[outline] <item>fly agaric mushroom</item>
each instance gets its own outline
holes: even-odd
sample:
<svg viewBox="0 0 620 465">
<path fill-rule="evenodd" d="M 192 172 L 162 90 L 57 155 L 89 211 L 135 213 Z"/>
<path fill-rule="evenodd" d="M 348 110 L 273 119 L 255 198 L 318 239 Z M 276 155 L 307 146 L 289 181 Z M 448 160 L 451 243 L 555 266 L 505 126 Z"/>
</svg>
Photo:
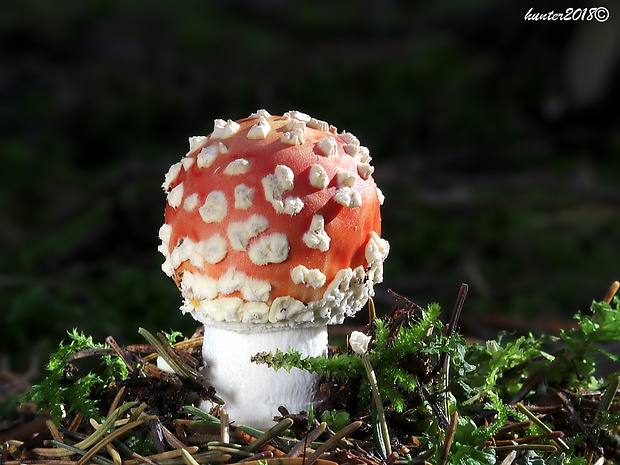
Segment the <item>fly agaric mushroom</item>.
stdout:
<svg viewBox="0 0 620 465">
<path fill-rule="evenodd" d="M 167 172 L 163 186 L 167 196 L 165 223 L 158 232 L 162 243 L 159 249 L 166 259 L 161 269 L 177 283 L 184 299 L 181 309 L 205 325 L 203 351 L 205 378 L 225 401 L 231 420 L 261 428 L 267 426 L 281 404 L 291 411 L 305 410 L 317 399 L 318 375 L 294 368 L 290 372 L 278 371 L 251 362 L 250 358 L 258 352 L 295 349 L 304 356 L 325 356 L 327 352 L 327 324 L 338 324 L 361 309 L 374 293 L 372 285 L 382 281 L 383 263 L 390 245 L 380 237 L 381 223 L 379 208 L 383 201 L 383 196 L 371 176 L 373 171 L 369 151 L 350 133 L 338 133 L 335 127 L 297 111 L 290 111 L 281 116 L 272 116 L 263 109 L 237 121 L 216 119 L 211 135 L 190 137 L 190 151 Z"/>
</svg>

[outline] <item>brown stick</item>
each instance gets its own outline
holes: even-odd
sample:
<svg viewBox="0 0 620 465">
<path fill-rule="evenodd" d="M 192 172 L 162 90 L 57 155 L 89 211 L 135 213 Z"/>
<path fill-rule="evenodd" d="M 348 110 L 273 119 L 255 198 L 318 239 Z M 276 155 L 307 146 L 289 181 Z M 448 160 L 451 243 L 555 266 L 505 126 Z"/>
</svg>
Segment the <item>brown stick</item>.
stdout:
<svg viewBox="0 0 620 465">
<path fill-rule="evenodd" d="M 608 304 L 610 303 L 620 287 L 620 282 L 618 281 L 614 281 L 611 285 L 604 298 L 605 299 L 602 300 Z"/>
</svg>

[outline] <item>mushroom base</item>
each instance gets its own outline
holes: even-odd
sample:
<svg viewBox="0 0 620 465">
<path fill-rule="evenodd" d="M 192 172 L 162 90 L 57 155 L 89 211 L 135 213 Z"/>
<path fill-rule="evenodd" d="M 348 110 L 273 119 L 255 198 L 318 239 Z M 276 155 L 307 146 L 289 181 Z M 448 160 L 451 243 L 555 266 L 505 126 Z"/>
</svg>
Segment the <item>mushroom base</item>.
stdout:
<svg viewBox="0 0 620 465">
<path fill-rule="evenodd" d="M 276 371 L 269 367 L 251 362 L 251 357 L 260 352 L 274 352 L 278 349 L 285 351 L 292 346 L 304 356 L 326 356 L 328 339 L 327 327 L 277 328 L 268 331 L 255 328 L 250 331 L 241 331 L 219 327 L 205 326 L 203 349 L 204 371 L 206 383 L 215 387 L 218 396 L 224 400 L 231 421 L 264 430 L 274 425 L 273 417 L 279 415 L 278 406 L 285 406 L 292 414 L 303 410 L 308 411 L 309 405 L 320 401 L 318 391 L 319 375 L 295 368 L 288 372 L 283 369 Z M 204 406 L 207 410 L 211 405 L 207 401 Z"/>
</svg>

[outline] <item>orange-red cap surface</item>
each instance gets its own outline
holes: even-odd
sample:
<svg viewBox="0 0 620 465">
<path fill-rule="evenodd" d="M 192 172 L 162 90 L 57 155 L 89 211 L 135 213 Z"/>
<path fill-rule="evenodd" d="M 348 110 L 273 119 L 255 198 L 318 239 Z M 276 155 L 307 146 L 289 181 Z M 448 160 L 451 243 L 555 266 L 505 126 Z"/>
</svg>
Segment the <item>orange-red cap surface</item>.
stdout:
<svg viewBox="0 0 620 465">
<path fill-rule="evenodd" d="M 368 149 L 349 133 L 338 133 L 334 127 L 296 111 L 275 117 L 261 110 L 239 121 L 216 120 L 212 134 L 190 138 L 190 152 L 170 169 L 163 186 L 168 195 L 160 249 L 166 260 L 162 267 L 175 281 L 186 299 L 182 308 L 204 323 L 243 325 L 255 323 L 278 325 L 338 323 L 361 308 L 373 292 L 373 284 L 382 281 L 382 264 L 390 247 L 381 237 L 380 205 L 383 197 L 373 181 Z"/>
</svg>

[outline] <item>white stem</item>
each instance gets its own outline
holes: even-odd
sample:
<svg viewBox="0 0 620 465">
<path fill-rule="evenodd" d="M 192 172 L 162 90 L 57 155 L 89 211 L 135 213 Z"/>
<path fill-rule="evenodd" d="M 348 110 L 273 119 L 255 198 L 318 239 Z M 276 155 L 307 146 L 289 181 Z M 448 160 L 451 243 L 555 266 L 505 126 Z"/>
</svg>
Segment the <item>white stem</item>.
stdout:
<svg viewBox="0 0 620 465">
<path fill-rule="evenodd" d="M 294 348 L 304 356 L 327 356 L 327 327 L 290 328 L 286 327 L 269 330 L 252 327 L 245 331 L 234 330 L 221 327 L 205 326 L 203 349 L 204 371 L 206 383 L 215 387 L 218 396 L 225 400 L 230 419 L 237 424 L 245 424 L 260 429 L 266 429 L 274 425 L 272 418 L 280 414 L 277 409 L 281 404 L 294 414 L 302 410 L 308 411 L 309 405 L 318 401 L 318 386 L 319 378 L 317 374 L 294 368 L 289 372 L 283 369 L 276 371 L 269 367 L 251 362 L 250 358 L 260 352 L 275 352 L 277 348 L 284 352 L 290 347 Z M 204 408 L 211 407 L 209 402 Z"/>
</svg>

